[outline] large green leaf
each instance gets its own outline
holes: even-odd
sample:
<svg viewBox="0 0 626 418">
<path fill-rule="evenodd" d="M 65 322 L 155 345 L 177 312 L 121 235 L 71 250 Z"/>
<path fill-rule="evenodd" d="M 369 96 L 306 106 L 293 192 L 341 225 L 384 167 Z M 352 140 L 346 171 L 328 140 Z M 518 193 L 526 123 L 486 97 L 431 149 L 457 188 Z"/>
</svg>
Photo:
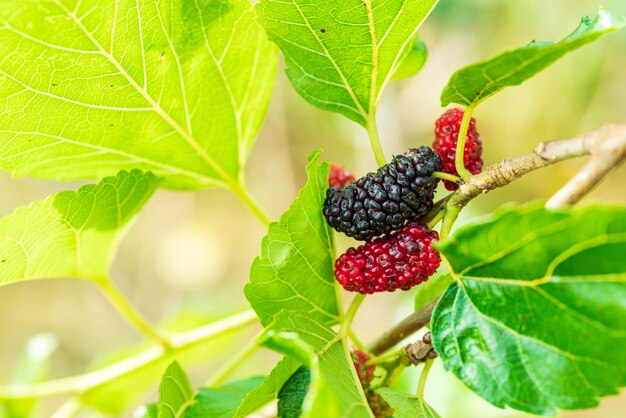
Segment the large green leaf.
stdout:
<svg viewBox="0 0 626 418">
<path fill-rule="evenodd" d="M 286 357 L 279 362 L 261 384 L 246 395 L 238 406 L 233 415 L 234 418 L 242 418 L 247 416 L 272 400 L 277 398 L 279 392 L 285 383 L 301 364 L 291 357 Z"/>
<path fill-rule="evenodd" d="M 302 409 L 305 397 L 306 397 L 311 380 L 311 375 L 310 370 L 307 366 L 302 366 L 294 372 L 285 383 L 278 393 L 277 413 L 280 418 L 299 418 L 302 413 Z"/>
<path fill-rule="evenodd" d="M 173 361 L 163 374 L 159 387 L 158 408 L 158 418 L 177 418 L 182 417 L 184 412 L 189 409 L 194 401 L 194 393 L 186 374 L 177 361 Z"/>
<path fill-rule="evenodd" d="M 276 315 L 274 321 L 261 338 L 261 344 L 297 359 L 311 369 L 311 380 L 309 389 L 302 406 L 302 418 L 315 417 L 352 418 L 373 417 L 363 391 L 344 340 L 340 339 L 336 333 L 325 325 L 316 321 L 304 313 L 284 311 Z"/>
<path fill-rule="evenodd" d="M 249 0 L 146 0 L 128 1 L 106 0 L 0 0 L 2 11 L 0 22 L 0 146 L 0 167 L 15 174 L 58 179 L 94 178 L 113 174 L 122 169 L 139 169 L 152 172 L 164 178 L 166 187 L 197 188 L 220 184 L 235 187 L 265 112 L 272 89 L 276 63 L 276 52 L 254 21 Z"/>
<path fill-rule="evenodd" d="M 577 210 L 549 211 L 536 204 L 503 211 L 485 222 L 465 227 L 438 246 L 455 280 L 439 301 L 432 318 L 433 342 L 447 369 L 452 370 L 466 385 L 496 406 L 507 406 L 538 414 L 552 414 L 556 408 L 574 409 L 595 406 L 601 396 L 617 393 L 619 387 L 626 385 L 626 248 L 626 208 L 595 206 Z"/>
<path fill-rule="evenodd" d="M 218 388 L 201 388 L 195 399 L 196 403 L 185 413 L 184 418 L 232 418 L 234 412 L 247 394 L 256 389 L 264 382 L 265 377 L 261 376 L 257 376 L 244 380 L 237 381 L 226 384 Z"/>
<path fill-rule="evenodd" d="M 340 3 L 323 0 L 294 0 L 289 2 L 278 0 L 261 0 L 256 9 L 259 20 L 268 32 L 270 39 L 278 45 L 285 56 L 287 76 L 299 94 L 309 102 L 322 109 L 338 112 L 365 126 L 374 114 L 382 90 L 400 64 L 406 46 L 414 40 L 420 25 L 436 4 L 438 0 L 345 0 Z"/>
<path fill-rule="evenodd" d="M 394 410 L 395 414 L 394 415 L 395 418 L 440 418 L 436 411 L 425 402 L 419 398 L 413 395 L 409 395 L 389 387 L 383 387 L 376 390 L 383 398 Z"/>
<path fill-rule="evenodd" d="M 311 156 L 307 167 L 308 181 L 288 211 L 282 215 L 280 221 L 271 224 L 267 235 L 262 242 L 261 256 L 255 259 L 251 268 L 250 281 L 245 288 L 245 294 L 264 325 L 268 324 L 276 313 L 282 310 L 306 312 L 315 320 L 328 323 L 335 322 L 339 316 L 339 301 L 333 273 L 333 258 L 334 252 L 333 235 L 322 213 L 323 204 L 328 186 L 329 167 L 327 163 L 318 163 L 319 151 Z"/>
<path fill-rule="evenodd" d="M 487 60 L 470 65 L 459 70 L 453 75 L 444 89 L 441 97 L 442 107 L 452 103 L 468 106 L 477 104 L 506 87 L 518 85 L 530 78 L 560 58 L 567 53 L 595 40 L 605 34 L 621 29 L 626 23 L 623 17 L 605 10 L 600 10 L 596 18 L 592 20 L 585 16 L 578 28 L 568 36 L 559 42 L 532 42 L 527 46 L 506 52 Z"/>
<path fill-rule="evenodd" d="M 122 172 L 116 176 L 103 179 L 99 184 L 83 186 L 75 192 L 71 191 L 62 192 L 22 208 L 0 219 L 0 286 L 23 280 L 64 277 L 91 279 L 99 279 L 106 277 L 119 239 L 135 215 L 140 210 L 156 189 L 158 182 L 153 174 L 136 171 Z"/>
</svg>

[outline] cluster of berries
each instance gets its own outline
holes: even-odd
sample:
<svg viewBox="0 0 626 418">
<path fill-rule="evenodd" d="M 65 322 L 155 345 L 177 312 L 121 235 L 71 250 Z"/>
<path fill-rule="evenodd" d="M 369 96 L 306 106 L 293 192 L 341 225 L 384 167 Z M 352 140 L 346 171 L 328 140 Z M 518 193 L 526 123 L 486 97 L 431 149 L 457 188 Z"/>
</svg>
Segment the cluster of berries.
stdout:
<svg viewBox="0 0 626 418">
<path fill-rule="evenodd" d="M 371 385 L 374 375 L 375 365 L 366 366 L 365 363 L 370 360 L 370 356 L 364 352 L 359 350 L 354 350 L 352 353 L 352 357 L 355 368 L 367 400 L 371 410 L 376 418 L 394 418 L 394 411 L 380 395 L 374 391 Z"/>
<path fill-rule="evenodd" d="M 394 157 L 391 162 L 359 179 L 335 165 L 330 168 L 329 183 L 323 213 L 329 225 L 336 230 L 358 240 L 367 241 L 364 245 L 349 249 L 337 259 L 335 266 L 335 277 L 346 290 L 367 294 L 385 291 L 406 290 L 427 280 L 437 270 L 442 260 L 432 244 L 439 239 L 437 232 L 417 220 L 428 213 L 433 208 L 433 197 L 438 180 L 433 174 L 440 171 L 458 175 L 454 164 L 457 140 L 464 111 L 457 109 L 450 109 L 436 121 L 433 148 L 423 146 Z M 468 130 L 465 147 L 465 167 L 474 175 L 482 169 L 482 146 L 476 128 L 476 121 L 472 118 Z M 448 190 L 458 189 L 458 184 L 446 180 L 445 185 Z"/>
</svg>

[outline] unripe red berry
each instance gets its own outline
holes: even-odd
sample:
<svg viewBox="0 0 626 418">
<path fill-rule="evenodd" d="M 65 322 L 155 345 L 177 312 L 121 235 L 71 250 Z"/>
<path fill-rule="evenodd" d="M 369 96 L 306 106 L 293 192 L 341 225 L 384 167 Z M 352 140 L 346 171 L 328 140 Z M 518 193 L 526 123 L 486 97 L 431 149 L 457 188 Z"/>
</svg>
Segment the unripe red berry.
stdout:
<svg viewBox="0 0 626 418">
<path fill-rule="evenodd" d="M 355 176 L 350 172 L 345 170 L 340 166 L 333 163 L 330 169 L 328 182 L 330 187 L 337 189 L 346 185 L 350 184 L 356 180 Z"/>
<path fill-rule="evenodd" d="M 446 111 L 435 123 L 435 139 L 433 143 L 433 150 L 440 155 L 442 164 L 442 171 L 449 174 L 458 175 L 455 164 L 455 157 L 459 132 L 464 113 L 464 110 L 457 108 L 453 108 Z M 477 174 L 481 172 L 483 166 L 483 162 L 481 158 L 482 152 L 482 143 L 476 128 L 476 120 L 472 117 L 470 121 L 466 138 L 464 158 L 464 164 L 468 171 L 473 174 Z M 456 190 L 459 186 L 455 183 L 450 181 L 444 180 L 445 187 L 449 190 Z"/>
<path fill-rule="evenodd" d="M 335 266 L 335 276 L 338 282 L 347 290 L 367 294 L 385 291 L 392 292 L 397 289 L 408 290 L 412 287 L 427 280 L 438 268 L 441 261 L 439 253 L 434 249 L 432 242 L 438 240 L 438 232 L 429 229 L 426 225 L 412 221 L 400 230 L 387 236 L 381 237 L 356 248 L 351 248 L 337 259 Z"/>
</svg>

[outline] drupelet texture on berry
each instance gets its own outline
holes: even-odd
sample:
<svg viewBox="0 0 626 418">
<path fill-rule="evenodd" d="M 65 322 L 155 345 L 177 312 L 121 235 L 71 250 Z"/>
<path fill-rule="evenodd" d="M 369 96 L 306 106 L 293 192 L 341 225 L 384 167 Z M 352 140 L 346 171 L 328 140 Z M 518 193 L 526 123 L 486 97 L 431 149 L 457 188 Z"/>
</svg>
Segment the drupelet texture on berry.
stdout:
<svg viewBox="0 0 626 418">
<path fill-rule="evenodd" d="M 337 189 L 352 183 L 356 180 L 355 176 L 350 172 L 345 170 L 340 166 L 333 163 L 330 168 L 329 177 L 328 182 L 330 187 Z"/>
<path fill-rule="evenodd" d="M 323 211 L 329 225 L 338 231 L 358 240 L 370 240 L 378 236 L 387 234 L 400 228 L 408 222 L 426 214 L 432 207 L 436 180 L 433 176 L 433 172 L 441 170 L 441 159 L 430 147 L 423 146 L 394 157 L 390 163 L 346 186 L 336 189 L 332 187 L 328 189 Z"/>
<path fill-rule="evenodd" d="M 455 164 L 455 157 L 459 132 L 464 112 L 461 108 L 453 108 L 446 111 L 435 123 L 435 139 L 433 143 L 433 150 L 440 155 L 442 164 L 442 171 L 449 174 L 458 175 Z M 464 164 L 468 171 L 473 174 L 477 174 L 481 172 L 483 166 L 483 162 L 481 158 L 482 152 L 482 143 L 476 128 L 476 120 L 472 116 L 469 126 L 466 138 L 464 158 Z M 444 180 L 444 184 L 447 190 L 454 190 L 458 189 L 458 185 L 451 181 Z"/>
<path fill-rule="evenodd" d="M 439 267 L 441 260 L 439 253 L 433 248 L 432 242 L 438 240 L 438 232 L 429 229 L 427 225 L 411 222 L 400 230 L 387 236 L 378 238 L 357 248 L 350 248 L 338 258 L 335 264 L 335 276 L 338 282 L 347 290 L 367 294 L 386 291 L 392 292 L 398 289 L 407 290 L 414 286 L 427 280 Z"/>
</svg>

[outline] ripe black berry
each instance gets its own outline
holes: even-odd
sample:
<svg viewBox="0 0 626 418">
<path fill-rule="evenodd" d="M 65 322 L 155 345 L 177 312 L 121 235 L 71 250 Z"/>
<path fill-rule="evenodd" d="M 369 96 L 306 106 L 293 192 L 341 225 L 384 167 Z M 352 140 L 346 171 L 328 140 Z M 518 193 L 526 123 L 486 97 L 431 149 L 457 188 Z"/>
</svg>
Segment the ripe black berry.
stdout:
<svg viewBox="0 0 626 418">
<path fill-rule="evenodd" d="M 457 143 L 460 127 L 464 113 L 463 109 L 453 108 L 446 111 L 435 123 L 435 139 L 433 143 L 433 149 L 440 155 L 442 164 L 442 171 L 449 174 L 458 175 L 455 164 L 455 158 Z M 475 119 L 471 118 L 466 138 L 464 157 L 464 164 L 467 170 L 473 174 L 477 174 L 481 172 L 483 164 L 481 157 L 482 153 L 482 143 L 477 132 Z M 447 190 L 454 190 L 458 189 L 458 185 L 450 181 L 444 180 L 444 184 Z"/>
<path fill-rule="evenodd" d="M 332 187 L 328 189 L 323 211 L 329 225 L 338 231 L 358 240 L 370 240 L 378 236 L 387 234 L 400 228 L 408 222 L 426 214 L 432 207 L 436 181 L 432 172 L 441 170 L 441 159 L 430 147 L 423 146 L 417 149 L 411 149 L 407 153 L 394 157 L 390 163 L 346 186 L 336 189 Z"/>
<path fill-rule="evenodd" d="M 335 276 L 337 280 L 346 290 L 367 294 L 385 291 L 392 292 L 397 289 L 408 290 L 412 287 L 427 280 L 438 268 L 441 261 L 439 253 L 432 247 L 432 242 L 438 240 L 438 232 L 428 229 L 427 225 L 411 222 L 398 232 L 376 239 L 357 248 L 350 248 L 338 258 L 335 264 Z"/>
</svg>

